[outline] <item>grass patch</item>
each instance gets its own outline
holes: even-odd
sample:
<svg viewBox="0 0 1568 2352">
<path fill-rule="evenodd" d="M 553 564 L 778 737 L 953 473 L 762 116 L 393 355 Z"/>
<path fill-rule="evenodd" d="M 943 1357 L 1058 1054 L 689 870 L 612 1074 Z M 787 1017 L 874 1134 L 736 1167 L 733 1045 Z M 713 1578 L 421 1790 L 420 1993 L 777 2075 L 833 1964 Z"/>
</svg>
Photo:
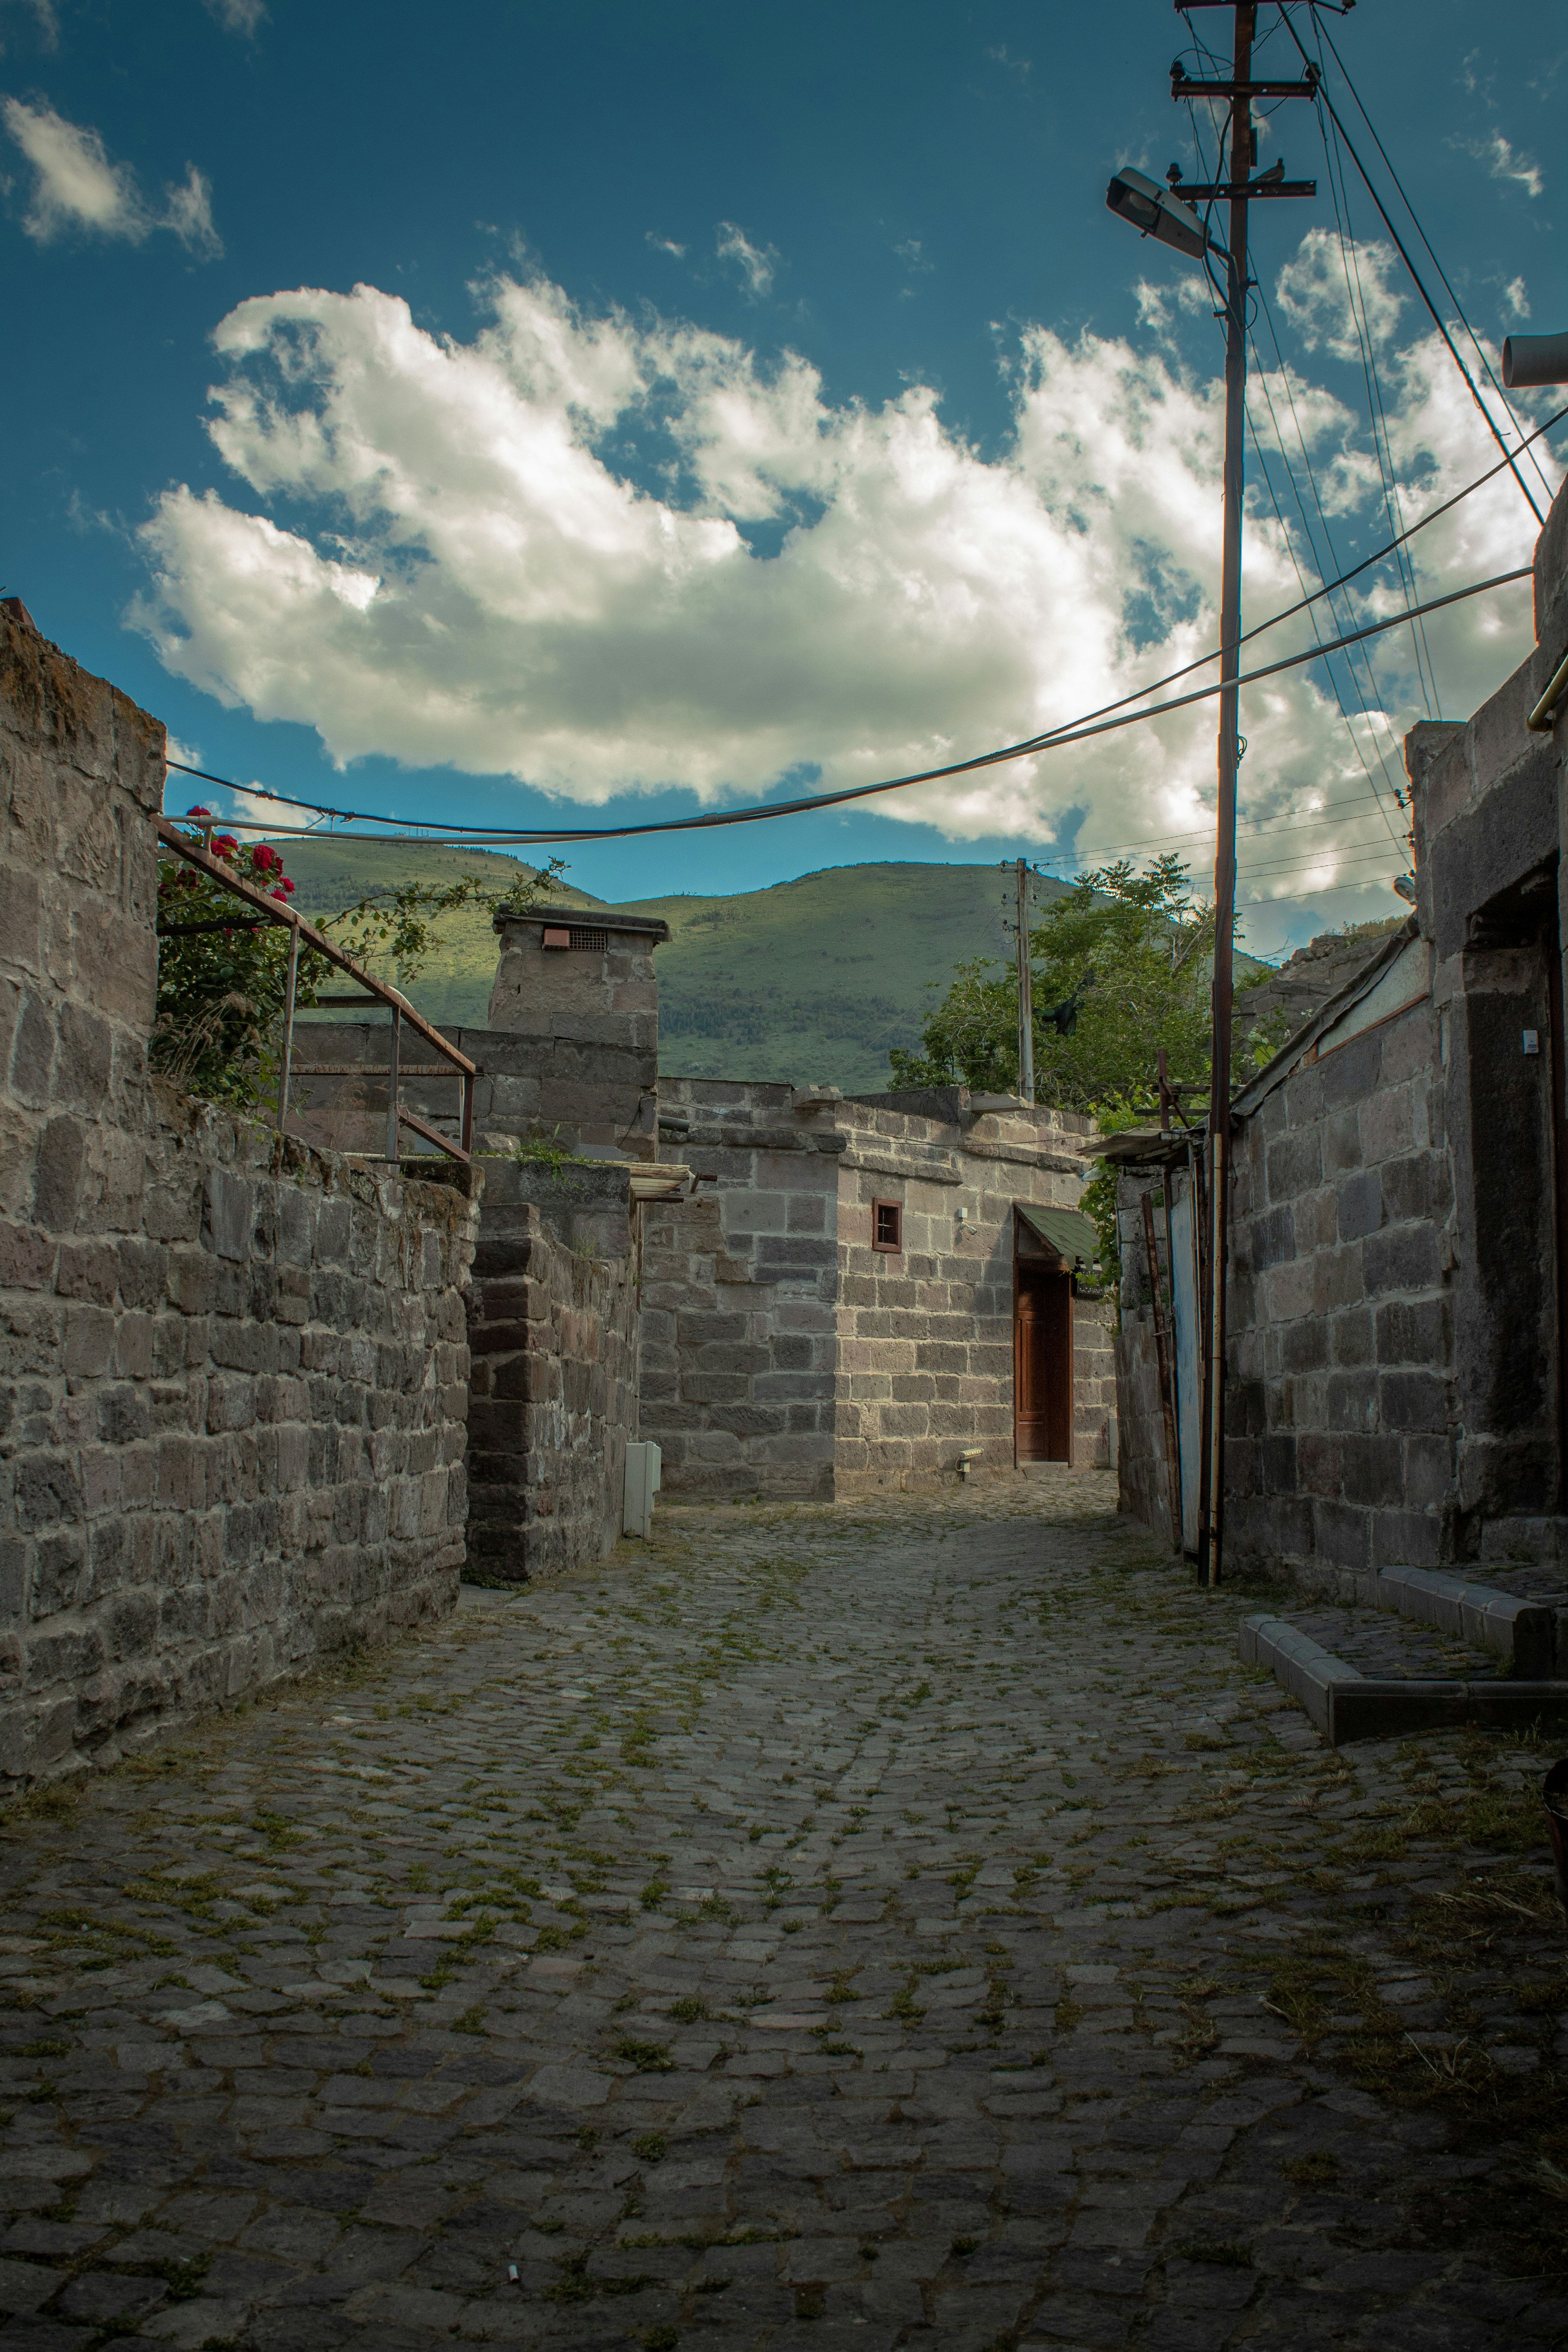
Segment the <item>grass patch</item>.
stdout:
<svg viewBox="0 0 1568 2352">
<path fill-rule="evenodd" d="M 673 2071 L 674 2063 L 667 2042 L 641 2040 L 624 2033 L 617 2037 L 614 2044 L 614 2053 L 641 2073 L 660 2073 Z"/>
</svg>

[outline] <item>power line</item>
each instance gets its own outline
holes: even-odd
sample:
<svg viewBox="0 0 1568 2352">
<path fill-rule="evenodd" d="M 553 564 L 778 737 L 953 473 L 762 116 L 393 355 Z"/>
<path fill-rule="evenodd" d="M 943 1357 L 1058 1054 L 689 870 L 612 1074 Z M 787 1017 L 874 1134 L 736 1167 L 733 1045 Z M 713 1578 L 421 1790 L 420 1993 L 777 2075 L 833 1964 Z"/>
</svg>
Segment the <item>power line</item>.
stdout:
<svg viewBox="0 0 1568 2352">
<path fill-rule="evenodd" d="M 1330 32 L 1320 22 L 1314 9 L 1313 26 L 1320 42 L 1326 41 L 1342 77 L 1363 118 L 1416 232 L 1428 255 L 1480 362 L 1481 366 L 1516 434 L 1521 429 L 1508 400 L 1506 388 L 1500 383 L 1483 343 L 1476 333 L 1407 194 L 1405 188 Z M 1532 465 L 1549 499 L 1552 496 L 1552 486 L 1537 457 L 1532 456 Z M 1520 455 L 1527 445 L 1521 441 Z"/>
<path fill-rule="evenodd" d="M 1401 614 L 1373 621 L 1354 631 L 1226 681 L 1217 682 L 1139 710 L 1092 723 L 1069 721 L 1064 728 L 959 761 L 868 784 L 771 804 L 766 803 L 645 824 L 599 828 L 500 828 L 449 826 L 443 829 L 446 840 L 481 843 L 504 841 L 528 845 L 627 838 L 714 828 L 811 812 L 920 784 L 973 773 L 1037 753 L 1059 749 L 1182 709 L 1226 692 L 1280 674 L 1431 613 L 1532 575 L 1532 566 L 1523 566 L 1446 594 Z M 335 809 L 251 784 L 241 784 L 184 762 L 166 761 L 166 766 L 231 791 L 352 822 L 391 824 L 408 822 L 370 813 Z"/>
<path fill-rule="evenodd" d="M 1391 541 L 1309 595 L 1243 633 L 1237 643 L 1245 644 L 1342 589 L 1496 478 L 1510 462 L 1507 457 L 1422 517 Z M 166 761 L 166 766 L 228 789 L 310 810 L 319 814 L 354 822 L 390 823 L 416 826 L 437 835 L 469 834 L 487 840 L 515 837 L 501 827 L 490 832 L 479 828 L 435 827 L 430 820 L 405 820 L 337 809 L 282 794 L 256 784 L 243 785 L 180 761 Z M 1127 704 L 1177 682 L 1220 656 L 1217 647 L 1169 674 L 1084 716 L 1084 723 L 1124 709 Z M 1521 448 L 1546 436 L 1568 416 L 1567 404 L 1536 427 Z M 1051 732 L 1006 752 L 990 755 L 994 760 L 1019 755 L 1049 743 Z M 961 770 L 930 771 L 931 779 Z M 929 780 L 924 776 L 898 781 L 910 782 Z M 896 788 L 890 785 L 863 789 L 875 790 Z"/>
<path fill-rule="evenodd" d="M 1295 399 L 1294 388 L 1286 365 L 1265 289 L 1260 280 L 1255 278 L 1252 283 L 1268 326 L 1281 375 L 1285 383 L 1302 460 L 1322 529 L 1330 560 L 1329 564 L 1320 564 L 1312 534 L 1293 468 L 1287 455 L 1266 372 L 1263 367 L 1250 327 L 1248 331 L 1248 341 L 1253 352 L 1256 376 L 1260 384 L 1274 428 L 1276 440 L 1285 465 L 1309 546 L 1311 550 L 1314 562 L 1321 571 L 1326 572 L 1338 564 L 1331 531 L 1328 525 Z M 1267 488 L 1300 585 L 1305 593 L 1306 584 L 1290 535 L 1280 509 L 1272 478 L 1250 414 L 1247 421 L 1259 461 Z M 1376 787 L 1369 762 L 1345 705 L 1332 664 L 1325 660 L 1325 672 L 1357 758 L 1375 795 Z M 1206 157 L 1193 100 L 1189 97 L 1187 106 L 1194 146 L 1202 168 L 1206 168 Z M 1353 658 L 1347 658 L 1347 667 L 1363 718 L 1370 722 L 1372 715 L 1360 682 Z M 1361 656 L 1375 698 L 1377 688 L 1369 653 L 1363 646 Z M 1385 781 L 1389 781 L 1386 754 L 1380 740 L 1376 746 L 1379 763 L 1384 772 Z M 1402 810 L 1404 806 L 1403 793 L 1397 782 L 1393 782 L 1394 797 Z M 1383 468 L 1381 448 L 1379 454 L 1380 470 L 1383 474 L 1385 495 L 1385 512 L 1387 508 L 1387 477 Z M 1410 601 L 1403 564 L 1400 569 L 1401 584 L 1405 593 L 1405 603 Z M 1313 634 L 1321 640 L 1315 612 L 1312 616 Z M 1375 445 L 1376 440 L 1375 421 L 1368 414 L 1373 425 Z M 1391 838 L 1394 838 L 1393 825 L 1389 824 Z M 1205 265 L 1208 270 L 1208 258 L 1205 251 Z M 1389 519 L 1391 529 L 1394 519 L 1390 513 Z M 1216 294 L 1221 293 L 1216 284 Z"/>
<path fill-rule="evenodd" d="M 1427 290 L 1415 262 L 1394 224 L 1330 98 L 1320 83 L 1317 99 L 1330 116 L 1404 261 L 1424 303 L 1437 328 L 1475 402 L 1539 524 L 1543 525 L 1544 519 L 1519 468 L 1505 439 L 1487 406 L 1441 315 Z M 1313 64 L 1286 9 L 1281 8 L 1281 16 L 1306 65 Z"/>
<path fill-rule="evenodd" d="M 1092 851 L 1061 851 L 1044 854 L 1038 862 L 1042 868 L 1068 863 L 1089 868 L 1125 853 L 1179 848 L 1184 843 L 1212 839 L 1212 824 L 1163 835 L 1146 835 L 1101 845 Z M 1363 795 L 1323 804 L 1321 808 L 1304 812 L 1286 811 L 1237 827 L 1239 835 L 1255 837 L 1281 831 L 1305 832 L 1333 822 L 1335 811 L 1355 809 L 1361 813 L 1343 821 L 1350 824 L 1370 820 L 1380 812 L 1375 803 L 1368 808 Z M 1393 845 L 1403 854 L 1404 845 L 1395 838 Z"/>
<path fill-rule="evenodd" d="M 1293 380 L 1285 362 L 1272 312 L 1264 289 L 1260 283 L 1257 287 L 1262 315 L 1268 329 L 1302 458 L 1303 467 L 1329 557 L 1328 565 L 1320 564 L 1315 540 L 1292 468 L 1287 457 L 1286 462 L 1298 508 L 1314 563 L 1323 571 L 1338 566 L 1339 559 L 1335 549 L 1333 533 L 1325 511 L 1307 444 L 1307 439 L 1297 405 Z M 1364 718 L 1370 722 L 1372 716 L 1353 656 L 1347 656 L 1347 668 Z M 1377 746 L 1379 764 L 1386 782 L 1390 783 L 1397 805 L 1403 810 L 1405 803 L 1402 787 L 1397 778 L 1390 778 L 1385 751 L 1380 740 Z M 1362 664 L 1375 703 L 1381 708 L 1381 698 L 1370 651 L 1363 646 L 1361 656 Z M 1266 373 L 1259 368 L 1265 396 L 1274 417 L 1273 401 Z M 1347 724 L 1364 767 L 1367 763 L 1347 713 Z M 1276 432 L 1284 457 L 1283 438 L 1276 420 Z M 1345 602 L 1347 611 L 1354 614 L 1347 598 Z M 1331 600 L 1330 610 L 1332 617 L 1334 608 Z M 1370 767 L 1367 771 L 1371 782 Z"/>
</svg>

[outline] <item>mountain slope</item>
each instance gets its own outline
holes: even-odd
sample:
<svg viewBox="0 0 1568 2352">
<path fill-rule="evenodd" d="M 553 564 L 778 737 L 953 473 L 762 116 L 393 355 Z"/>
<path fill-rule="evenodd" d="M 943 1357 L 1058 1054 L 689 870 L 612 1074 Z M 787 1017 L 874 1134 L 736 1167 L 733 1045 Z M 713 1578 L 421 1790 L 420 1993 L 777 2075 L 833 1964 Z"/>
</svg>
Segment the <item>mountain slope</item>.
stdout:
<svg viewBox="0 0 1568 2352">
<path fill-rule="evenodd" d="M 733 898 L 679 897 L 638 902 L 635 911 L 663 916 L 671 924 L 672 940 L 660 950 L 660 1066 L 673 1075 L 825 1082 L 863 1092 L 889 1085 L 888 1049 L 918 1044 L 921 1024 L 957 964 L 973 956 L 1012 953 L 1002 915 L 1012 903 L 1013 880 L 991 866 L 938 866 L 910 862 L 829 869 Z M 1064 894 L 1064 885 L 1035 879 L 1036 906 Z"/>
<path fill-rule="evenodd" d="M 627 911 L 664 917 L 671 926 L 671 940 L 659 950 L 661 1066 L 673 1075 L 821 1082 L 868 1092 L 889 1084 L 888 1048 L 914 1045 L 925 1013 L 958 963 L 976 955 L 1011 954 L 1003 918 L 1013 903 L 1013 878 L 991 866 L 908 863 L 834 867 L 763 890 L 727 897 L 679 896 L 637 902 Z M 520 862 L 494 853 L 324 839 L 278 844 L 305 914 L 325 914 L 354 903 L 365 891 L 410 878 L 441 882 L 472 872 L 500 891 L 516 879 Z M 446 1024 L 484 1025 L 497 947 L 488 913 L 476 909 L 447 921 L 443 947 L 406 992 L 427 1015 Z M 603 902 L 560 884 L 549 893 L 553 903 L 590 907 Z M 1063 894 L 1065 885 L 1034 878 L 1035 907 Z"/>
</svg>

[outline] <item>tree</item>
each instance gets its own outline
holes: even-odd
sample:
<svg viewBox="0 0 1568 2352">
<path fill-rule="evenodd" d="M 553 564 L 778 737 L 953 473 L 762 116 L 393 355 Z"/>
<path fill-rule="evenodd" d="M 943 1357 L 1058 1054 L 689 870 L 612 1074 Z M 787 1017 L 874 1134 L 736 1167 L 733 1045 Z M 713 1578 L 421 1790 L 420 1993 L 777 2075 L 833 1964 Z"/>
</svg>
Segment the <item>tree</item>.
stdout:
<svg viewBox="0 0 1568 2352">
<path fill-rule="evenodd" d="M 161 867 L 157 908 L 159 954 L 157 1015 L 150 1049 L 153 1066 L 190 1092 L 241 1109 L 277 1097 L 289 934 L 287 926 L 268 923 L 195 866 L 171 859 Z M 503 894 L 472 875 L 439 886 L 413 882 L 374 892 L 314 925 L 342 949 L 365 963 L 392 962 L 400 986 L 409 985 L 441 942 L 441 920 L 469 906 L 525 908 L 565 868 L 555 858 Z M 236 875 L 286 906 L 295 890 L 278 851 L 264 842 L 243 845 L 231 835 L 216 834 L 210 853 Z M 334 969 L 321 953 L 302 946 L 297 963 L 296 1003 L 310 1007 Z M 188 813 L 193 819 L 210 814 L 198 806 Z"/>
<path fill-rule="evenodd" d="M 1148 1114 L 1162 1045 L 1168 1076 L 1207 1109 L 1215 915 L 1194 898 L 1186 867 L 1179 857 L 1159 857 L 1141 875 L 1127 857 L 1083 877 L 1028 934 L 1035 1003 L 1035 1100 L 1092 1114 L 1108 1135 Z M 893 1084 L 900 1087 L 968 1086 L 979 1092 L 1011 1094 L 1018 1083 L 1017 982 L 1007 966 L 979 957 L 959 967 L 946 994 L 922 1027 L 920 1054 L 892 1052 Z M 1084 1190 L 1082 1206 L 1100 1235 L 1100 1262 L 1109 1275 L 1118 1264 L 1115 1175 L 1103 1160 Z M 1231 1066 L 1234 1084 L 1242 1084 L 1283 1041 L 1284 1015 L 1249 1025 L 1238 1002 Z M 1237 981 L 1237 997 L 1268 976 L 1261 968 Z"/>
<path fill-rule="evenodd" d="M 1139 874 L 1127 859 L 1084 875 L 1030 932 L 1037 1100 L 1065 1109 L 1099 1116 L 1107 1126 L 1131 1124 L 1134 1104 L 1150 1100 L 1159 1050 L 1165 1050 L 1169 1077 L 1205 1096 L 1208 1083 L 1214 918 L 1194 899 L 1185 863 L 1167 855 Z M 924 1023 L 920 1052 L 890 1052 L 895 1085 L 901 1087 L 964 1084 L 975 1090 L 1010 1092 L 1017 1087 L 1016 995 L 1013 971 L 993 960 L 978 959 L 960 966 L 942 1002 Z M 1273 1048 L 1238 1020 L 1235 1066 L 1238 1079 L 1261 1063 Z"/>
</svg>

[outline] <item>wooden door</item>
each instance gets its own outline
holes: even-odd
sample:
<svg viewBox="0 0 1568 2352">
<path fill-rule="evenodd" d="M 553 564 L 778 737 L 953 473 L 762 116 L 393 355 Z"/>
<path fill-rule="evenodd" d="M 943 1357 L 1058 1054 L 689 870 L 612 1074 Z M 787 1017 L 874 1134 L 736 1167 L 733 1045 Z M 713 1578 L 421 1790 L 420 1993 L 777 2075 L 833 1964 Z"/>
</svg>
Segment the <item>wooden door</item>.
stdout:
<svg viewBox="0 0 1568 2352">
<path fill-rule="evenodd" d="M 1016 1457 L 1017 1461 L 1070 1461 L 1072 1420 L 1071 1277 L 1068 1273 L 1019 1261 L 1016 1267 L 1015 1342 Z"/>
</svg>

